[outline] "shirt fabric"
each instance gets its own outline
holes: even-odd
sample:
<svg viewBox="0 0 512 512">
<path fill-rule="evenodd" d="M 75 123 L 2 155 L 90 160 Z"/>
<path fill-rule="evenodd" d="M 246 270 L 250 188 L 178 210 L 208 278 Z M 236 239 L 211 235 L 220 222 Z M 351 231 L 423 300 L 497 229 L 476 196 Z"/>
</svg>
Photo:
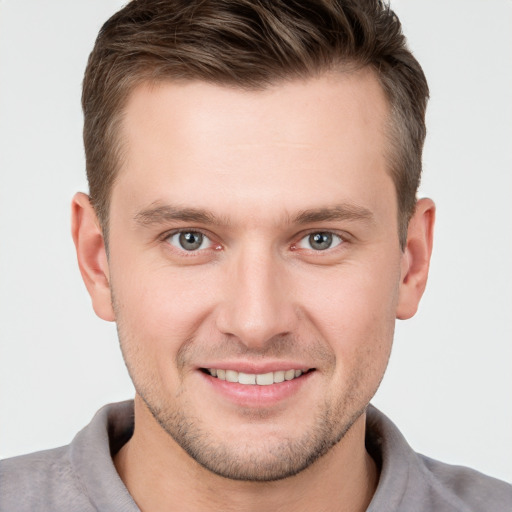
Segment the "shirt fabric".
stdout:
<svg viewBox="0 0 512 512">
<path fill-rule="evenodd" d="M 0 461 L 0 512 L 99 512 L 140 512 L 116 471 L 112 457 L 129 439 L 133 432 L 133 400 L 109 405 L 99 410 L 88 426 L 78 433 L 70 445 Z M 366 512 L 512 512 L 512 485 L 463 467 L 447 465 L 415 453 L 393 423 L 374 407 L 370 406 L 367 415 L 367 449 L 380 467 L 379 485 Z"/>
</svg>

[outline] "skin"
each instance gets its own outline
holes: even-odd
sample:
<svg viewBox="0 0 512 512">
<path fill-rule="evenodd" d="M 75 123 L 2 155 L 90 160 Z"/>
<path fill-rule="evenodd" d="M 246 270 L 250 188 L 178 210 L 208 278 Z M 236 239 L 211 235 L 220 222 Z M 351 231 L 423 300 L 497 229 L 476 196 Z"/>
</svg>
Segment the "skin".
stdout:
<svg viewBox="0 0 512 512">
<path fill-rule="evenodd" d="M 434 204 L 422 199 L 410 224 L 405 251 L 399 249 L 396 195 L 387 167 L 388 144 L 384 128 L 390 107 L 372 72 L 365 70 L 349 74 L 336 73 L 304 81 L 291 81 L 260 91 L 245 91 L 198 82 L 139 87 L 130 96 L 122 130 L 125 154 L 111 197 L 108 259 L 98 222 L 85 194 L 76 194 L 73 204 L 73 232 L 80 268 L 98 316 L 117 323 L 123 354 L 136 389 L 134 436 L 114 458 L 118 472 L 141 510 L 262 510 L 366 510 L 378 482 L 377 468 L 364 446 L 366 408 L 383 376 L 391 349 L 395 319 L 413 316 L 425 287 L 432 244 Z M 218 386 L 218 380 L 204 374 L 200 368 L 253 368 L 255 374 L 285 367 L 309 369 L 282 397 L 274 384 L 263 396 L 252 389 L 247 399 Z M 207 238 L 199 250 L 185 251 L 180 244 L 176 229 L 201 233 Z M 333 245 L 323 251 L 311 246 L 311 233 L 332 233 Z"/>
</svg>

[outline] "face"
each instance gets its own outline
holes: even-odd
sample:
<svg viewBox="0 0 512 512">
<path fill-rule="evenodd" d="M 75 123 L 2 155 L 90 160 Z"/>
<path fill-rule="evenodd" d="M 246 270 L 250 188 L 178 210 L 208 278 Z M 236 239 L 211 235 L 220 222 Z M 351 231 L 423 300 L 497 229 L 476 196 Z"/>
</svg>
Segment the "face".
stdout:
<svg viewBox="0 0 512 512">
<path fill-rule="evenodd" d="M 369 71 L 280 84 L 262 91 L 244 91 L 201 83 L 169 84 L 135 89 L 128 103 L 123 128 L 125 157 L 111 196 L 109 280 L 123 354 L 141 403 L 178 445 L 209 470 L 233 479 L 268 480 L 283 478 L 301 471 L 338 443 L 363 412 L 378 387 L 388 361 L 400 292 L 402 253 L 399 248 L 395 189 L 387 170 L 385 124 L 389 108 L 377 82 Z"/>
</svg>

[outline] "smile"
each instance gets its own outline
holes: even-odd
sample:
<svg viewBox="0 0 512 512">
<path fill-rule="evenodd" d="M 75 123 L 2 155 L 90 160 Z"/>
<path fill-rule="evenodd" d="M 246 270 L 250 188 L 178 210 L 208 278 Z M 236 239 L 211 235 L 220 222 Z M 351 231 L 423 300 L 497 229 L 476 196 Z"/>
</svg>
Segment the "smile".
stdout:
<svg viewBox="0 0 512 512">
<path fill-rule="evenodd" d="M 209 368 L 204 370 L 213 377 L 233 383 L 237 383 L 245 385 L 253 385 L 266 386 L 286 381 L 290 381 L 300 377 L 311 370 L 303 370 L 293 369 L 271 372 L 260 374 L 255 374 L 240 372 L 233 370 L 229 370 Z"/>
</svg>

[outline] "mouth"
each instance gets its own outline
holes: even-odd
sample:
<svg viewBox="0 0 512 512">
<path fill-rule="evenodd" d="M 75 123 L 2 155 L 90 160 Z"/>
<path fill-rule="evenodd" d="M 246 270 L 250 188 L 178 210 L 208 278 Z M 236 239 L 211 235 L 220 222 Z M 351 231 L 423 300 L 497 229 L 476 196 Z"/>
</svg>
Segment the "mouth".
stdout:
<svg viewBox="0 0 512 512">
<path fill-rule="evenodd" d="M 268 386 L 301 378 L 304 375 L 315 371 L 315 368 L 305 369 L 294 369 L 282 370 L 258 374 L 241 372 L 234 370 L 228 369 L 206 368 L 202 368 L 201 371 L 206 374 L 219 380 L 251 386 Z"/>
</svg>

